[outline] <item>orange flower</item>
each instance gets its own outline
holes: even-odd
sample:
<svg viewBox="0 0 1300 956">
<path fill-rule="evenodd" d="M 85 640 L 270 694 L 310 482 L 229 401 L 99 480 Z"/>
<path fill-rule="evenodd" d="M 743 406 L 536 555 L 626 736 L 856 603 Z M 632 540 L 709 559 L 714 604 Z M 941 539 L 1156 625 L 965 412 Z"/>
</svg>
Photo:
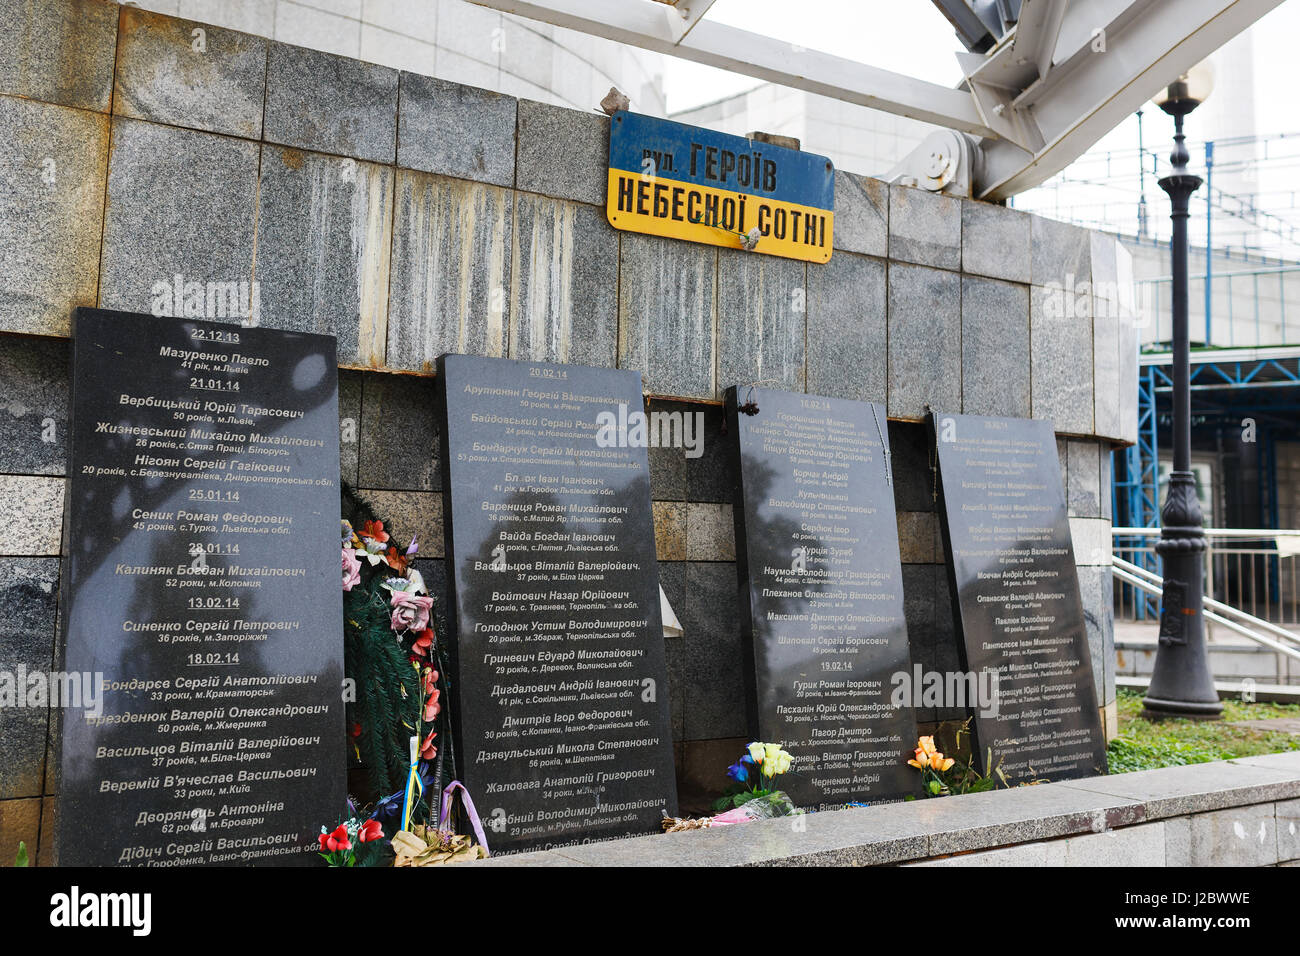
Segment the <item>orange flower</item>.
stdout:
<svg viewBox="0 0 1300 956">
<path fill-rule="evenodd" d="M 399 574 L 405 574 L 409 564 L 409 558 L 394 547 L 390 546 L 385 556 L 385 561 L 389 566 L 393 570 Z"/>
<path fill-rule="evenodd" d="M 918 752 L 924 752 L 927 756 L 936 752 L 933 736 L 921 736 L 918 740 Z"/>
<path fill-rule="evenodd" d="M 930 755 L 930 765 L 931 769 L 941 772 L 946 771 L 952 767 L 955 763 L 954 758 L 947 758 L 941 753 L 937 751 Z"/>
<path fill-rule="evenodd" d="M 916 749 L 914 758 L 907 761 L 908 765 L 920 770 L 924 770 L 928 765 L 928 758 L 922 749 Z"/>
<path fill-rule="evenodd" d="M 389 541 L 389 534 L 384 530 L 383 521 L 366 521 L 359 535 L 364 538 L 370 538 L 380 543 L 385 543 Z"/>
</svg>

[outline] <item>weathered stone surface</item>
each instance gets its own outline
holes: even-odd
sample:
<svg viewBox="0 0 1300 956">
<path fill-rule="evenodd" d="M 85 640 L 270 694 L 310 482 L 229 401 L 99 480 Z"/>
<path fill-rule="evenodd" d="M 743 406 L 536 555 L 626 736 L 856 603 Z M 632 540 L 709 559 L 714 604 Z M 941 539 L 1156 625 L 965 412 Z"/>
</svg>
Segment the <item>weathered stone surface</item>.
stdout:
<svg viewBox="0 0 1300 956">
<path fill-rule="evenodd" d="M 961 233 L 962 217 L 960 200 L 924 190 L 893 185 L 889 191 L 890 203 L 889 226 L 889 257 L 894 260 L 955 270 L 961 267 Z"/>
<path fill-rule="evenodd" d="M 356 371 L 339 370 L 339 394 L 338 398 L 340 421 L 340 468 L 342 480 L 353 488 L 357 488 L 364 374 Z"/>
<path fill-rule="evenodd" d="M 0 96 L 0 134 L 7 146 L 0 153 L 0 278 L 0 330 L 51 335 L 68 335 L 72 312 L 78 306 L 94 306 L 103 216 L 105 168 L 109 135 L 108 118 L 73 109 Z M 13 47 L 12 38 L 3 45 Z"/>
<path fill-rule="evenodd" d="M 609 139 L 609 118 L 599 114 L 578 112 L 528 100 L 520 100 L 518 107 L 517 163 L 515 186 L 521 190 L 600 206 L 604 205 L 608 179 Z"/>
<path fill-rule="evenodd" d="M 833 243 L 835 249 L 881 257 L 888 255 L 889 229 L 889 185 L 882 181 L 836 169 L 835 174 L 835 215 Z"/>
<path fill-rule="evenodd" d="M 656 501 L 667 501 L 680 502 L 686 500 L 688 461 L 680 448 L 651 446 L 648 450 L 652 499 Z M 699 409 L 691 403 L 654 400 L 650 404 L 651 412 L 682 415 L 685 424 L 685 417 Z"/>
<path fill-rule="evenodd" d="M 614 368 L 617 360 L 618 324 L 619 237 L 597 208 L 523 193 L 516 195 L 513 233 L 509 353 L 511 358 Z"/>
<path fill-rule="evenodd" d="M 1115 774 L 1061 785 L 1145 803 L 1143 814 L 1148 819 L 1158 819 L 1184 814 L 1196 814 L 1300 796 L 1300 780 L 1295 771 L 1235 760 L 1183 766 L 1168 767 L 1137 773 Z M 1261 758 L 1246 758 L 1251 762 Z M 1286 756 L 1300 757 L 1294 753 Z"/>
<path fill-rule="evenodd" d="M 440 491 L 441 487 L 438 459 L 438 442 L 434 402 L 435 394 L 433 379 L 406 375 L 368 374 L 365 378 L 362 402 L 358 482 L 362 488 L 411 491 Z"/>
<path fill-rule="evenodd" d="M 264 136 L 270 142 L 381 163 L 394 163 L 396 154 L 398 72 L 390 68 L 280 43 L 271 43 L 268 59 Z"/>
<path fill-rule="evenodd" d="M 1078 568 L 1079 585 L 1097 700 L 1102 705 L 1114 700 L 1114 637 L 1112 603 L 1113 593 L 1111 569 L 1099 565 Z"/>
<path fill-rule="evenodd" d="M 1122 406 L 1123 396 L 1121 378 L 1123 362 L 1120 352 L 1124 343 L 1117 306 L 1113 301 L 1093 296 L 1094 415 L 1094 432 L 1099 435 L 1119 439 L 1124 429 L 1122 418 L 1123 412 Z"/>
<path fill-rule="evenodd" d="M 1070 516 L 1101 517 L 1100 500 L 1102 489 L 1100 482 L 1100 447 L 1096 442 L 1069 440 L 1067 444 L 1068 468 L 1067 497 Z M 1109 495 L 1109 486 L 1105 490 Z"/>
<path fill-rule="evenodd" d="M 18 843 L 24 842 L 30 866 L 38 866 L 39 841 L 42 800 L 36 797 L 22 799 L 0 799 L 0 851 L 7 866 L 11 865 L 17 854 Z"/>
<path fill-rule="evenodd" d="M 388 322 L 387 366 L 398 369 L 431 370 L 438 355 L 448 352 L 502 357 L 506 355 L 513 217 L 512 193 L 479 183 L 399 170 Z"/>
<path fill-rule="evenodd" d="M 63 513 L 64 478 L 0 474 L 0 514 L 4 526 L 15 530 L 6 539 L 0 550 L 9 555 L 40 556 L 59 555 Z"/>
<path fill-rule="evenodd" d="M 691 740 L 743 736 L 749 731 L 746 727 L 740 637 L 738 625 L 737 582 L 734 564 L 723 562 L 689 562 L 687 566 L 687 598 L 685 606 L 675 608 L 683 625 L 686 647 L 686 705 L 685 738 Z"/>
<path fill-rule="evenodd" d="M 265 94 L 268 42 L 265 38 L 126 7 L 121 18 L 112 112 L 140 119 L 255 139 L 260 138 Z"/>
<path fill-rule="evenodd" d="M 675 453 L 686 458 L 686 500 L 697 502 L 720 502 L 729 504 L 733 501 L 734 489 L 733 464 L 726 427 L 725 414 L 722 406 L 693 404 L 686 409 L 694 415 L 694 434 L 702 443 L 701 454 L 696 457 L 686 457 L 686 449 L 674 449 Z"/>
<path fill-rule="evenodd" d="M 1113 477 L 1112 472 L 1113 466 L 1111 445 L 1106 443 L 1099 446 L 1099 492 L 1100 516 L 1108 520 L 1113 520 L 1113 490 L 1112 485 Z"/>
<path fill-rule="evenodd" d="M 387 334 L 387 314 L 393 214 L 393 170 L 388 167 L 283 147 L 266 146 L 262 157 L 255 271 L 260 292 L 262 324 L 268 327 L 336 335 L 339 363 L 375 366 L 384 365 Z"/>
<path fill-rule="evenodd" d="M 1030 343 L 1029 290 L 1024 286 L 963 275 L 961 296 L 962 410 L 965 414 L 1016 417 L 1028 417 L 1030 409 Z"/>
<path fill-rule="evenodd" d="M 1111 525 L 1108 519 L 1071 517 L 1070 522 L 1072 540 L 1076 564 L 1083 566 L 1090 565 L 1109 566 L 1112 558 L 1111 537 Z"/>
<path fill-rule="evenodd" d="M 718 393 L 715 378 L 715 339 L 717 296 L 717 250 L 710 247 L 628 233 L 620 236 L 619 315 L 619 367 L 641 370 L 645 389 L 652 394 L 712 399 Z"/>
<path fill-rule="evenodd" d="M 887 396 L 887 350 L 886 267 L 883 261 L 842 252 L 833 256 L 827 264 L 808 267 L 807 361 L 808 393 L 884 404 Z"/>
<path fill-rule="evenodd" d="M 659 561 L 683 561 L 687 559 L 687 503 L 681 502 L 654 501 L 652 505 L 656 536 L 656 556 Z"/>
<path fill-rule="evenodd" d="M 20 665 L 29 672 L 48 673 L 53 665 L 53 650 L 59 569 L 56 557 L 7 557 L 0 566 L 0 602 L 6 610 L 0 621 L 0 670 L 12 675 Z M 22 707 L 7 706 L 0 709 L 0 800 L 40 795 L 43 787 L 49 713 L 48 706 Z M 15 530 L 8 536 L 10 540 L 27 536 L 11 519 L 5 526 Z M 0 487 L 7 496 L 11 489 L 2 484 L 12 479 L 0 479 Z M 6 550 L 16 550 L 13 543 L 6 545 Z M 34 856 L 35 842 L 28 849 Z"/>
<path fill-rule="evenodd" d="M 1165 866 L 1191 867 L 1196 866 L 1236 866 L 1247 867 L 1274 866 L 1278 861 L 1278 844 L 1277 823 L 1271 803 L 1197 814 L 1165 821 L 1166 853 Z"/>
<path fill-rule="evenodd" d="M 117 117 L 113 123 L 107 209 L 100 269 L 100 305 L 104 308 L 175 315 L 176 282 L 182 282 L 184 296 L 204 318 L 237 321 L 246 316 L 230 313 L 228 297 L 212 290 L 252 282 L 254 228 L 259 146 L 255 143 Z M 248 307 L 251 295 L 236 296 Z"/>
<path fill-rule="evenodd" d="M 797 391 L 805 391 L 805 364 L 807 297 L 805 262 L 724 249 L 718 255 L 718 389 L 755 383 Z"/>
<path fill-rule="evenodd" d="M 66 468 L 69 379 L 69 350 L 66 341 L 0 336 L 0 473 L 36 475 L 64 475 Z"/>
<path fill-rule="evenodd" d="M 1279 861 L 1300 861 L 1300 800 L 1279 801 L 1275 805 L 1275 815 L 1277 830 L 1278 856 Z"/>
<path fill-rule="evenodd" d="M 0 9 L 0 33 L 6 40 L 0 47 L 0 92 L 87 110 L 107 112 L 111 97 L 119 8 L 101 0 L 28 0 L 24 2 L 7 2 Z"/>
<path fill-rule="evenodd" d="M 514 185 L 515 167 L 515 138 L 518 100 L 502 94 L 403 71 L 400 82 L 397 164 L 403 167 L 506 187 Z"/>
<path fill-rule="evenodd" d="M 1031 282 L 1036 286 L 1053 286 L 1077 293 L 1088 293 L 1091 289 L 1092 277 L 1090 259 L 1091 238 L 1089 230 L 1078 226 L 1038 216 L 1032 216 Z"/>
<path fill-rule="evenodd" d="M 1029 282 L 1031 275 L 1031 217 L 1025 213 L 1005 206 L 965 199 L 962 203 L 962 270 L 967 273 L 1020 282 Z"/>
<path fill-rule="evenodd" d="M 692 501 L 687 503 L 687 558 L 691 561 L 710 561 L 731 562 L 735 560 L 734 525 L 732 505 Z"/>
<path fill-rule="evenodd" d="M 960 408 L 962 383 L 961 308 L 961 279 L 956 274 L 919 266 L 891 262 L 889 269 L 889 380 L 888 413 L 891 417 L 922 419 L 927 405 L 941 411 Z"/>
<path fill-rule="evenodd" d="M 1090 296 L 1064 297 L 1060 290 L 1031 287 L 1031 397 L 1032 417 L 1052 420 L 1056 431 L 1077 434 L 1091 434 L 1093 430 L 1093 339 Z"/>
<path fill-rule="evenodd" d="M 441 493 L 361 489 L 360 494 L 371 503 L 375 511 L 385 522 L 385 527 L 401 537 L 389 543 L 405 552 L 414 536 L 418 546 L 418 554 L 423 558 L 440 558 L 444 557 L 443 502 Z"/>
<path fill-rule="evenodd" d="M 905 511 L 896 513 L 901 561 L 905 564 L 934 564 L 942 560 L 939 553 L 938 524 L 936 512 L 924 512 Z"/>
</svg>

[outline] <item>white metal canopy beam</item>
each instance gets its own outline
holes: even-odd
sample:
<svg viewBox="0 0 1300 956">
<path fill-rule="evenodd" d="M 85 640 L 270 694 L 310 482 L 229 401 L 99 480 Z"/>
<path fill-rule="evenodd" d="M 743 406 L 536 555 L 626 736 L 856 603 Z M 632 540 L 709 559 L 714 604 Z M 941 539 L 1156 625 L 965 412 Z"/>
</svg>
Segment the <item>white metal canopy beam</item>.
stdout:
<svg viewBox="0 0 1300 956">
<path fill-rule="evenodd" d="M 996 135 L 983 123 L 969 93 L 816 51 L 797 49 L 788 42 L 706 20 L 698 20 L 691 30 L 678 39 L 665 15 L 665 4 L 650 0 L 470 0 L 478 5 L 579 31 L 783 85 L 982 136 Z"/>
<path fill-rule="evenodd" d="M 702 19 L 711 0 L 473 0 L 476 4 L 848 102 L 928 122 L 981 139 L 968 180 L 976 196 L 998 200 L 1040 184 L 1078 157 L 1161 88 L 1278 5 L 1278 0 L 1023 0 L 1020 21 L 987 54 L 959 53 L 967 80 L 956 90 L 827 54 L 795 47 L 785 41 Z"/>
</svg>

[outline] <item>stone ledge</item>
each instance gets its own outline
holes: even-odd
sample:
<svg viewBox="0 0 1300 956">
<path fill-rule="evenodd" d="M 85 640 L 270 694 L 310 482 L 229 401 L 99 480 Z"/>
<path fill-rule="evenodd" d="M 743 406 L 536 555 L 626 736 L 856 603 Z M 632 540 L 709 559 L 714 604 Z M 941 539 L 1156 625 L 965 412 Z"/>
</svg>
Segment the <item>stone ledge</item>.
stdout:
<svg viewBox="0 0 1300 956">
<path fill-rule="evenodd" d="M 1300 752 L 1295 752 L 1049 784 L 949 799 L 916 801 L 819 813 L 734 826 L 595 843 L 493 858 L 485 866 L 686 866 L 869 865 L 906 863 L 930 858 L 1113 831 L 1144 824 L 1226 809 L 1292 800 L 1300 796 Z"/>
</svg>

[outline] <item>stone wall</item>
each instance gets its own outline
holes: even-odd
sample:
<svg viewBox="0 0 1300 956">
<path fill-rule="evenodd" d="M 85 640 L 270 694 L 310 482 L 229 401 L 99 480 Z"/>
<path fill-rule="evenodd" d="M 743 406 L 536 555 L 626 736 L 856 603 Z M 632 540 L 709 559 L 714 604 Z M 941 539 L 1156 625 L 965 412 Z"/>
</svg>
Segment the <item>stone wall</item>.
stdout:
<svg viewBox="0 0 1300 956">
<path fill-rule="evenodd" d="M 836 174 L 835 256 L 824 266 L 617 232 L 604 219 L 609 120 L 210 27 L 202 55 L 191 49 L 191 24 L 123 9 L 105 0 L 47 0 L 0 7 L 0 287 L 0 492 L 6 530 L 0 544 L 0 666 L 48 669 L 56 658 L 54 618 L 67 457 L 69 332 L 77 305 L 150 312 L 187 283 L 257 283 L 262 325 L 336 334 L 340 348 L 342 474 L 400 528 L 419 533 L 430 584 L 441 581 L 441 507 L 430 371 L 439 352 L 452 351 L 638 369 L 653 400 L 705 412 L 704 457 L 655 451 L 652 482 L 662 583 L 686 630 L 668 646 L 682 792 L 712 788 L 744 735 L 731 509 L 719 400 L 728 385 L 752 383 L 887 404 L 894 455 L 908 625 L 918 663 L 953 667 L 956 656 L 922 417 L 925 409 L 1050 418 L 1057 431 L 1098 687 L 1113 732 L 1114 672 L 1109 560 L 1111 446 L 1136 439 L 1136 329 L 1122 318 L 1121 253 L 1111 238 L 1013 210 L 894 186 L 841 171 Z M 56 779 L 57 713 L 0 711 L 0 852 L 21 838 L 47 852 Z"/>
</svg>

